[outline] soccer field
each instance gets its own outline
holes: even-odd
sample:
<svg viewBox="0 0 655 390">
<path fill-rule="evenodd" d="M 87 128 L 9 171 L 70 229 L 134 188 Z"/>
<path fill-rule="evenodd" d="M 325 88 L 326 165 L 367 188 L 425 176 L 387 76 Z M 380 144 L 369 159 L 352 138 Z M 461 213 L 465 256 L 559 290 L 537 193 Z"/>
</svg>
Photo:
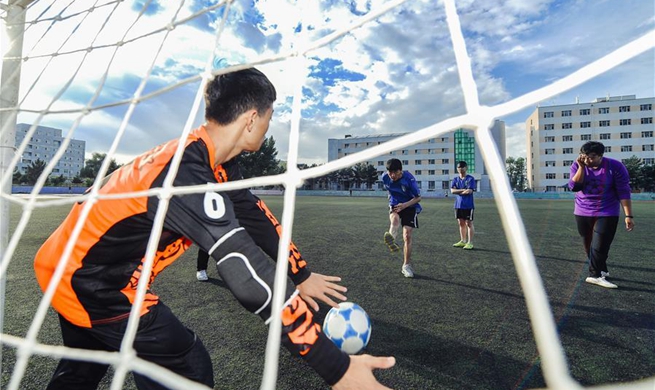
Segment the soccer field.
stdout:
<svg viewBox="0 0 655 390">
<path fill-rule="evenodd" d="M 390 254 L 381 238 L 388 225 L 386 198 L 298 197 L 292 238 L 314 272 L 342 276 L 349 300 L 360 304 L 372 319 L 372 335 L 366 353 L 396 356 L 396 367 L 375 373 L 382 383 L 396 389 L 517 389 L 545 387 L 535 343 L 522 292 L 494 201 L 476 199 L 474 251 L 467 251 L 451 247 L 459 238 L 451 199 L 425 199 L 414 236 L 414 280 L 401 276 L 401 254 Z M 573 377 L 585 386 L 637 380 L 655 375 L 655 269 L 652 236 L 655 231 L 655 203 L 634 201 L 635 231 L 628 233 L 620 225 L 608 259 L 611 280 L 620 286 L 614 291 L 584 283 L 587 267 L 572 213 L 573 201 L 523 200 L 517 201 L 551 305 Z M 152 288 L 186 325 L 197 332 L 212 356 L 218 389 L 259 389 L 263 367 L 267 329 L 258 316 L 249 313 L 237 303 L 212 267 L 209 271 L 210 281 L 204 284 L 195 280 L 195 257 L 196 246 L 159 276 Z M 41 297 L 31 266 L 35 252 L 68 212 L 69 206 L 36 210 L 8 269 L 3 333 L 24 337 Z M 278 389 L 323 389 L 328 387 L 305 363 L 281 349 Z M 43 389 L 57 364 L 53 358 L 33 356 L 20 389 Z M 39 342 L 60 345 L 59 325 L 52 310 L 39 334 Z M 14 349 L 3 346 L 2 387 L 6 386 L 15 360 Z M 281 219 L 283 197 L 263 197 L 274 213 Z M 12 209 L 12 227 L 17 223 L 20 210 Z M 322 320 L 329 307 L 322 305 L 317 317 Z M 108 390 L 111 375 L 107 375 L 100 388 Z M 130 378 L 125 388 L 135 388 Z"/>
</svg>

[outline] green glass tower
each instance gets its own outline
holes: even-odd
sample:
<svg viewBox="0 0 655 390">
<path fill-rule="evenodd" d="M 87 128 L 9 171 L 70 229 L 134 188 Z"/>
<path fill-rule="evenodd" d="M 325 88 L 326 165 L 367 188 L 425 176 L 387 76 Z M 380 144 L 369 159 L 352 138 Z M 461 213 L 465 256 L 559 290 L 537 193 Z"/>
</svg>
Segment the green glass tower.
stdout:
<svg viewBox="0 0 655 390">
<path fill-rule="evenodd" d="M 455 150 L 454 154 L 455 158 L 454 164 L 455 172 L 458 161 L 466 161 L 468 168 L 468 173 L 476 173 L 475 154 L 475 139 L 462 129 L 457 129 L 454 134 Z"/>
</svg>

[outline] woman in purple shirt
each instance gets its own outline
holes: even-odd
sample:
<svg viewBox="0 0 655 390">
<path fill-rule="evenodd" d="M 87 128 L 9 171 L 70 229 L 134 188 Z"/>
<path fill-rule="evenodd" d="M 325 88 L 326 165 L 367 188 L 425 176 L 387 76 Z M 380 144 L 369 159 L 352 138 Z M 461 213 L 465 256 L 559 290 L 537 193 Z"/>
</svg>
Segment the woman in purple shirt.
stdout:
<svg viewBox="0 0 655 390">
<path fill-rule="evenodd" d="M 579 234 L 583 239 L 584 248 L 589 260 L 589 275 L 585 282 L 608 288 L 617 288 L 617 285 L 606 280 L 609 273 L 606 263 L 610 247 L 616 232 L 621 206 L 624 210 L 626 231 L 633 231 L 634 225 L 631 204 L 631 195 L 628 170 L 620 161 L 603 156 L 605 148 L 601 142 L 590 141 L 581 146 L 579 158 L 572 164 L 569 184 L 569 188 L 576 193 L 574 213 Z"/>
</svg>

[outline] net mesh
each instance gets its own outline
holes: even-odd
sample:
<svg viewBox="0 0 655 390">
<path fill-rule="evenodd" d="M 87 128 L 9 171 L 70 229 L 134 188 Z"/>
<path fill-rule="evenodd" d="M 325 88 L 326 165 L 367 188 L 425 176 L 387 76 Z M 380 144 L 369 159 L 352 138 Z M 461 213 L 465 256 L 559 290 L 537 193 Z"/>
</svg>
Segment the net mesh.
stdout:
<svg viewBox="0 0 655 390">
<path fill-rule="evenodd" d="M 2 175 L 2 201 L 22 208 L 22 213 L 15 230 L 1 251 L 0 274 L 4 283 L 20 239 L 35 209 L 87 201 L 53 278 L 42 298 L 25 337 L 2 333 L 1 343 L 17 350 L 17 358 L 7 390 L 19 389 L 32 354 L 106 363 L 115 367 L 111 389 L 122 388 L 127 372 L 136 371 L 175 389 L 198 389 L 204 387 L 137 357 L 132 347 L 146 288 L 169 199 L 175 195 L 212 190 L 219 191 L 256 186 L 283 184 L 287 189 L 284 195 L 283 231 L 280 248 L 287 248 L 292 233 L 296 190 L 306 179 L 317 177 L 462 128 L 473 130 L 487 167 L 506 236 L 512 238 L 509 245 L 525 298 L 546 381 L 549 388 L 580 388 L 570 375 L 541 278 L 505 172 L 504 164 L 489 129 L 493 120 L 529 107 L 581 84 L 653 48 L 655 44 L 654 30 L 551 84 L 500 104 L 488 107 L 480 103 L 476 81 L 454 0 L 444 0 L 443 4 L 465 104 L 465 113 L 449 118 L 388 142 L 314 168 L 303 170 L 297 169 L 303 90 L 309 67 L 308 58 L 368 23 L 384 23 L 384 16 L 409 5 L 400 0 L 381 3 L 343 27 L 326 26 L 323 36 L 299 28 L 293 42 L 287 42 L 276 55 L 243 58 L 234 65 L 215 69 L 221 52 L 228 51 L 234 36 L 222 37 L 231 12 L 240 12 L 239 6 L 231 1 L 222 1 L 207 7 L 190 7 L 183 1 L 176 3 L 170 19 L 153 21 L 149 12 L 159 4 L 149 1 L 126 2 L 120 1 L 57 1 L 11 2 L 3 11 L 5 27 L 24 31 L 25 39 L 4 40 L 5 63 L 22 64 L 23 78 L 18 65 L 3 83 L 4 92 L 21 78 L 20 95 L 17 104 L 0 108 L 3 136 L 12 133 L 16 117 L 28 119 L 31 126 Z M 44 344 L 37 341 L 57 284 L 63 275 L 65 263 L 93 204 L 110 196 L 99 196 L 97 186 L 84 196 L 39 200 L 38 195 L 82 123 L 91 116 L 96 123 L 106 123 L 105 111 L 121 112 L 121 124 L 107 123 L 111 143 L 96 179 L 104 178 L 112 159 L 137 125 L 133 123 L 137 108 L 156 109 L 155 99 L 173 91 L 188 90 L 193 102 L 179 138 L 186 139 L 201 109 L 203 85 L 213 76 L 248 67 L 276 63 L 283 64 L 293 76 L 287 170 L 284 174 L 215 185 L 172 187 L 172 180 L 180 163 L 184 142 L 180 143 L 170 171 L 162 188 L 147 191 L 147 195 L 160 197 L 160 202 L 148 247 L 143 273 L 121 350 L 115 353 L 82 350 Z M 64 140 L 27 197 L 14 196 L 9 189 L 13 172 L 38 126 L 49 119 L 55 123 L 67 123 Z M 178 44 L 196 45 L 189 40 L 188 28 L 201 21 L 213 27 L 215 35 L 209 36 L 196 53 L 185 52 L 190 61 L 188 76 L 169 80 L 153 72 L 165 65 L 173 50 L 167 43 L 174 38 Z M 283 249 L 278 256 L 273 320 L 270 326 L 262 388 L 275 389 L 280 332 L 280 310 L 283 300 L 281 284 L 286 283 L 286 254 Z M 138 67 L 143 75 L 135 91 L 114 91 L 106 82 L 111 75 L 126 66 Z M 303 8 L 319 6 L 317 2 L 297 2 L 284 9 L 299 27 L 303 22 Z M 72 93 L 86 95 L 87 103 L 81 106 L 72 102 Z M 115 198 L 139 197 L 145 193 L 111 194 Z M 77 79 L 97 79 L 94 84 L 81 87 Z M 633 383 L 631 387 L 653 386 L 654 379 L 647 382 Z M 20 44 L 24 46 L 19 57 L 10 56 Z M 48 96 L 36 91 L 49 91 Z"/>
</svg>

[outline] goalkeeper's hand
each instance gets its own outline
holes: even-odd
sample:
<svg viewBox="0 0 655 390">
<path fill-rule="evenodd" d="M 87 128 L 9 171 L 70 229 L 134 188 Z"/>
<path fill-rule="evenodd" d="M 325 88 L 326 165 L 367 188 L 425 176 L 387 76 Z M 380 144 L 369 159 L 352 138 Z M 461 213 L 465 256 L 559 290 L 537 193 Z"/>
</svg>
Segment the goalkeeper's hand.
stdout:
<svg viewBox="0 0 655 390">
<path fill-rule="evenodd" d="M 365 354 L 363 355 L 354 355 L 350 356 L 350 366 L 344 375 L 332 388 L 336 390 L 375 389 L 375 390 L 390 389 L 379 383 L 376 379 L 372 372 L 375 369 L 387 369 L 395 366 L 395 358 L 391 357 L 376 357 Z"/>
<path fill-rule="evenodd" d="M 346 293 L 347 288 L 336 283 L 341 281 L 341 277 L 323 275 L 312 272 L 308 278 L 300 284 L 296 286 L 299 291 L 301 296 L 313 310 L 318 311 L 319 307 L 315 299 L 317 299 L 333 307 L 338 307 L 338 304 L 329 297 L 329 295 L 340 300 L 344 301 L 348 298 L 340 293 Z"/>
</svg>

